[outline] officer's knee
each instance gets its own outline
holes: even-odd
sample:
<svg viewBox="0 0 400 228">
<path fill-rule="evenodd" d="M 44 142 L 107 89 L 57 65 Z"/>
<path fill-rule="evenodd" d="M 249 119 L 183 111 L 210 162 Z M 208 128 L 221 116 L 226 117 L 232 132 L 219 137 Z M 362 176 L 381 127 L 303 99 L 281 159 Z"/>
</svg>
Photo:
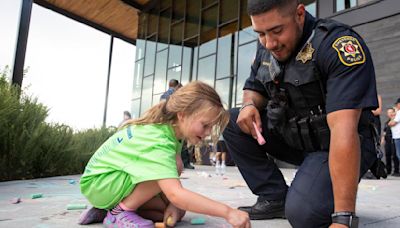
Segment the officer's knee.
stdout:
<svg viewBox="0 0 400 228">
<path fill-rule="evenodd" d="M 285 210 L 285 214 L 288 220 L 292 227 L 296 228 L 311 227 L 309 228 L 318 227 L 328 227 L 331 222 L 330 217 L 325 215 L 326 213 L 322 212 L 318 212 L 319 209 L 313 207 L 313 205 L 306 201 L 301 195 L 296 193 L 292 190 L 288 192 L 286 200 Z"/>
</svg>

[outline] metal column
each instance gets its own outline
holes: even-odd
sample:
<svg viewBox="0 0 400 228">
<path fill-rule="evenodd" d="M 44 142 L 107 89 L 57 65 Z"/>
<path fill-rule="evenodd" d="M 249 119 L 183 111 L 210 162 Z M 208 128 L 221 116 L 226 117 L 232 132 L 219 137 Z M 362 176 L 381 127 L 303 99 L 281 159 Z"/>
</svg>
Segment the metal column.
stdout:
<svg viewBox="0 0 400 228">
<path fill-rule="evenodd" d="M 16 49 L 13 69 L 12 84 L 18 85 L 20 88 L 22 85 L 24 70 L 24 66 L 26 51 L 30 22 L 33 0 L 22 0 L 20 20 Z"/>
<path fill-rule="evenodd" d="M 109 91 L 110 77 L 112 61 L 113 48 L 113 44 L 114 36 L 111 35 L 110 45 L 109 54 L 109 62 L 108 67 L 107 82 L 106 87 L 105 104 L 104 108 L 103 123 L 103 127 L 106 127 L 107 110 L 108 106 L 108 99 Z"/>
</svg>

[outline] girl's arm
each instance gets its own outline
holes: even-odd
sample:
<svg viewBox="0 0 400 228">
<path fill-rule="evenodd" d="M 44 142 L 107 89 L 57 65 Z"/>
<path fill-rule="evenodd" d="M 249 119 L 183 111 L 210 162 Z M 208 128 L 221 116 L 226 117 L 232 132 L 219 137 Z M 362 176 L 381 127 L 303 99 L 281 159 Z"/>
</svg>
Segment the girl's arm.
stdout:
<svg viewBox="0 0 400 228">
<path fill-rule="evenodd" d="M 196 193 L 190 191 L 183 188 L 179 180 L 177 179 L 164 179 L 162 180 L 158 180 L 158 183 L 162 191 L 166 196 L 171 203 L 181 209 L 194 212 L 208 215 L 213 216 L 221 217 L 225 219 L 234 227 L 246 228 L 250 226 L 249 218 L 247 213 L 230 207 L 222 203 L 215 201 Z"/>
</svg>

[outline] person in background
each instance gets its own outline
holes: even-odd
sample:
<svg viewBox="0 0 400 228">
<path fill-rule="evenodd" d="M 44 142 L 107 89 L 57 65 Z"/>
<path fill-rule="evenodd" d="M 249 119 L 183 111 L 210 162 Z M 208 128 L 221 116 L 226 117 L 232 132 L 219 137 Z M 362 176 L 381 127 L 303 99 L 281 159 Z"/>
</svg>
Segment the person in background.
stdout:
<svg viewBox="0 0 400 228">
<path fill-rule="evenodd" d="M 132 114 L 128 111 L 124 111 L 123 114 L 123 119 L 120 123 L 118 127 L 119 129 L 122 125 L 123 126 L 124 123 L 132 118 L 131 115 Z"/>
<path fill-rule="evenodd" d="M 227 151 L 223 136 L 221 135 L 217 143 L 216 147 L 215 160 L 216 160 L 215 163 L 216 175 L 224 175 L 226 170 L 226 151 Z"/>
<path fill-rule="evenodd" d="M 180 171 L 180 158 L 179 153 L 182 147 L 181 140 L 186 140 L 192 144 L 198 144 L 212 133 L 212 128 L 217 127 L 221 133 L 229 120 L 229 113 L 225 110 L 217 93 L 212 87 L 204 83 L 198 81 L 190 83 L 171 95 L 167 100 L 163 101 L 149 109 L 141 118 L 127 121 L 122 128 L 107 140 L 95 153 L 89 161 L 81 178 L 80 183 L 81 192 L 95 208 L 84 213 L 81 218 L 81 223 L 89 224 L 88 218 L 97 218 L 92 213 L 96 213 L 102 209 L 108 210 L 107 214 L 103 221 L 104 227 L 130 227 L 153 228 L 156 221 L 163 221 L 173 227 L 183 216 L 186 210 L 198 213 L 225 218 L 233 227 L 242 228 L 250 228 L 250 223 L 247 213 L 230 207 L 183 188 L 179 179 Z M 218 138 L 218 134 L 211 137 Z"/>
<path fill-rule="evenodd" d="M 390 122 L 389 120 L 388 126 L 391 126 L 392 136 L 395 145 L 397 158 L 400 159 L 400 118 L 400 99 L 399 97 L 395 103 L 396 114 L 394 118 Z"/>
<path fill-rule="evenodd" d="M 179 83 L 179 81 L 175 79 L 171 79 L 168 84 L 169 86 L 168 90 L 163 93 L 160 98 L 161 101 L 166 99 L 178 89 L 180 88 L 179 85 L 183 86 Z"/>
<path fill-rule="evenodd" d="M 388 119 L 385 123 L 383 131 L 382 141 L 384 145 L 385 150 L 386 164 L 387 173 L 392 175 L 395 176 L 400 176 L 399 169 L 399 160 L 396 154 L 396 150 L 392 136 L 392 134 L 391 127 L 387 124 L 392 120 L 393 120 L 396 114 L 395 109 L 393 108 L 388 108 L 387 111 L 387 115 Z M 392 160 L 393 162 L 393 175 L 392 172 Z"/>
<path fill-rule="evenodd" d="M 380 116 L 382 112 L 382 99 L 381 95 L 378 95 L 378 105 L 379 105 L 377 109 L 373 110 L 370 111 L 372 112 L 374 119 L 373 117 L 373 122 L 375 125 L 377 129 L 377 130 L 380 137 L 382 129 L 381 127 L 381 123 Z"/>
</svg>

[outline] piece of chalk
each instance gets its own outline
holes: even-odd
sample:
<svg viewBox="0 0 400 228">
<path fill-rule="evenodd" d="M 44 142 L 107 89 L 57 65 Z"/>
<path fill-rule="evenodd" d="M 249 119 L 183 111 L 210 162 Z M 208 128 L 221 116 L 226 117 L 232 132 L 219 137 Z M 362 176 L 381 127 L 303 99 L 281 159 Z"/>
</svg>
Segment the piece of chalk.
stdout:
<svg viewBox="0 0 400 228">
<path fill-rule="evenodd" d="M 191 224 L 194 225 L 200 225 L 205 224 L 205 218 L 201 217 L 197 217 L 199 218 L 195 218 L 191 219 Z"/>
<path fill-rule="evenodd" d="M 257 136 L 257 140 L 259 144 L 260 145 L 264 145 L 266 142 L 264 138 L 259 131 L 257 126 L 255 122 L 253 122 L 253 125 L 255 129 Z"/>
<path fill-rule="evenodd" d="M 42 193 L 38 193 L 36 194 L 32 194 L 31 197 L 32 199 L 41 198 L 43 197 L 43 194 Z"/>
<path fill-rule="evenodd" d="M 156 224 L 155 222 L 155 228 L 166 228 L 166 225 L 165 224 L 161 222 L 157 222 Z"/>
<path fill-rule="evenodd" d="M 76 182 L 77 181 L 70 179 L 72 180 L 69 180 L 70 185 L 71 184 L 75 184 Z"/>
<path fill-rule="evenodd" d="M 166 224 L 167 226 L 171 226 L 172 228 L 173 224 L 173 219 L 170 215 L 167 219 Z"/>
<path fill-rule="evenodd" d="M 75 210 L 86 209 L 87 207 L 87 205 L 85 204 L 68 204 L 67 206 L 67 210 Z"/>
</svg>

